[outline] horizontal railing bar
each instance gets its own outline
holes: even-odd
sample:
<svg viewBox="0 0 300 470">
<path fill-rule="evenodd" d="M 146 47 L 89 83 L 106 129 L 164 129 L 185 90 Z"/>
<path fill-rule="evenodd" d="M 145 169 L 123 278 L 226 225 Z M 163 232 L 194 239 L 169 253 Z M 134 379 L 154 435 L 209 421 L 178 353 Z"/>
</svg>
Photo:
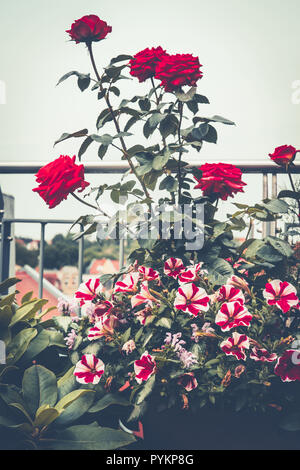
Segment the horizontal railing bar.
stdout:
<svg viewBox="0 0 300 470">
<path fill-rule="evenodd" d="M 223 159 L 222 162 L 232 164 L 241 169 L 245 173 L 286 173 L 286 170 L 284 166 L 280 166 L 270 161 L 260 160 L 250 160 L 240 161 Z M 46 162 L 0 162 L 0 174 L 36 174 L 40 168 L 46 164 Z M 117 161 L 112 162 L 88 162 L 84 164 L 85 168 L 85 173 L 89 174 L 96 173 L 123 173 L 129 170 L 129 166 L 127 162 Z M 192 168 L 201 166 L 205 161 L 203 160 L 194 160 L 188 167 Z M 295 164 L 290 166 L 291 173 L 300 173 L 300 164 Z M 209 159 L 206 162 L 211 163 L 218 163 L 221 161 Z"/>
<path fill-rule="evenodd" d="M 53 223 L 54 224 L 72 224 L 76 221 L 72 220 L 54 219 L 27 219 L 9 218 L 4 218 L 1 223 L 32 223 L 49 224 Z M 75 222 L 77 223 L 79 223 L 79 222 Z"/>
</svg>

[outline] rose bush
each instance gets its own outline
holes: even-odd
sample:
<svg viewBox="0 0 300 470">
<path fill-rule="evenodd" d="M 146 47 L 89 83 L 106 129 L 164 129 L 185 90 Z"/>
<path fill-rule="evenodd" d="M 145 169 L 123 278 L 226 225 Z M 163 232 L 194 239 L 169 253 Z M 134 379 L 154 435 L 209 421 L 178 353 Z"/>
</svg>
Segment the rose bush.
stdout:
<svg viewBox="0 0 300 470">
<path fill-rule="evenodd" d="M 111 27 L 93 14 L 76 21 L 68 32 L 75 41 L 86 43 L 94 75 L 73 71 L 61 77 L 59 84 L 74 75 L 82 92 L 88 89 L 95 94 L 101 108 L 94 130 L 82 129 L 71 134 L 63 133 L 56 143 L 72 138 L 83 138 L 77 157 L 80 162 L 86 151 L 96 146 L 98 157 L 102 160 L 113 146 L 128 164 L 128 170 L 117 184 L 105 183 L 88 190 L 82 200 L 74 191 L 87 189 L 82 166 L 66 156 L 41 169 L 36 177 L 40 187 L 35 189 L 52 208 L 70 194 L 94 211 L 78 219 L 87 234 L 99 232 L 98 215 L 106 217 L 108 224 L 105 236 L 110 233 L 135 238 L 139 245 L 119 273 L 88 280 L 80 285 L 70 306 L 64 305 L 64 316 L 55 319 L 55 327 L 64 338 L 66 367 L 58 382 L 69 394 L 84 390 L 91 391 L 84 424 L 90 423 L 90 440 L 106 419 L 116 428 L 120 417 L 122 430 L 101 428 L 103 435 L 116 437 L 109 446 L 124 446 L 124 432 L 133 441 L 133 436 L 142 436 L 142 423 L 134 425 L 138 431 L 131 432 L 122 422 L 143 421 L 148 409 L 151 415 L 164 410 L 210 410 L 212 406 L 236 412 L 241 410 L 282 411 L 287 420 L 284 426 L 289 427 L 289 415 L 300 409 L 299 392 L 300 365 L 297 352 L 299 329 L 299 263 L 284 236 L 266 236 L 263 240 L 252 237 L 252 225 L 279 220 L 288 210 L 287 196 L 300 201 L 289 170 L 296 153 L 284 146 L 284 157 L 293 190 L 282 192 L 277 197 L 254 205 L 234 203 L 234 212 L 221 221 L 217 219 L 218 202 L 245 190 L 241 169 L 225 163 L 205 163 L 198 169 L 190 165 L 189 151 L 199 152 L 203 146 L 217 143 L 217 125 L 234 125 L 233 121 L 217 115 L 205 117 L 202 110 L 210 101 L 198 92 L 197 86 L 203 75 L 199 58 L 189 54 L 169 54 L 160 47 L 147 48 L 133 55 L 123 54 L 115 57 L 100 73 L 91 46 L 111 32 Z M 149 90 L 144 96 L 136 95 L 129 99 L 119 99 L 122 80 L 132 77 L 149 84 Z M 108 192 L 113 203 L 120 205 L 113 214 L 107 214 L 101 206 L 101 197 Z M 60 412 L 62 405 L 53 400 L 46 404 Z M 137 202 L 143 216 L 136 217 L 132 210 Z M 75 441 L 80 429 L 68 429 Z M 191 247 L 189 241 L 200 237 L 201 243 Z M 195 212 L 200 205 L 204 215 L 204 220 Z M 73 404 L 75 417 L 82 402 Z M 74 317 L 75 302 L 82 316 Z M 275 156 L 282 155 L 282 149 L 269 156 L 276 161 Z M 183 230 L 189 221 L 192 229 Z M 287 393 L 287 381 L 293 381 Z M 165 231 L 166 218 L 170 223 Z"/>
</svg>

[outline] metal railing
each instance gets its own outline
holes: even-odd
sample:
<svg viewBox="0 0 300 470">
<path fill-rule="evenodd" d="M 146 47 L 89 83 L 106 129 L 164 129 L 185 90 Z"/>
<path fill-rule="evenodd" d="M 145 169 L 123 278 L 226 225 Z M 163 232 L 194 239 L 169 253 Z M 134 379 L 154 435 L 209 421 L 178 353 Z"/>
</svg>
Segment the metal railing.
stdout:
<svg viewBox="0 0 300 470">
<path fill-rule="evenodd" d="M 3 200 L 0 189 L 0 209 L 1 241 L 0 280 L 2 281 L 8 277 L 8 271 L 10 252 L 10 243 L 12 239 L 11 233 L 11 226 L 15 223 L 38 223 L 41 227 L 41 239 L 39 253 L 39 294 L 42 298 L 44 274 L 44 257 L 45 235 L 45 228 L 47 224 L 73 224 L 74 220 L 40 219 L 25 219 L 5 218 Z M 262 174 L 262 198 L 265 199 L 269 197 L 269 175 L 271 175 L 271 192 L 270 196 L 274 199 L 277 195 L 277 175 L 285 173 L 285 168 L 277 165 L 270 161 L 266 161 L 254 160 L 236 161 L 224 159 L 223 162 L 232 164 L 241 169 L 243 173 L 250 174 Z M 129 166 L 127 162 L 112 162 L 85 163 L 85 174 L 105 174 L 109 173 L 120 174 L 127 172 L 129 170 Z M 24 163 L 16 162 L 0 162 L 0 174 L 36 174 L 40 168 L 45 165 L 45 162 L 28 162 Z M 84 237 L 82 236 L 79 240 L 78 269 L 79 273 L 79 283 L 82 279 L 83 269 Z M 264 222 L 262 225 L 262 237 L 276 234 L 276 222 Z M 124 240 L 120 242 L 120 268 L 124 262 Z M 290 167 L 291 173 L 300 174 L 300 165 L 296 164 Z M 194 160 L 188 167 L 195 167 L 199 168 L 204 162 L 199 160 Z M 219 160 L 210 160 L 209 163 L 218 163 Z M 83 227 L 80 223 L 80 231 L 83 231 Z"/>
</svg>

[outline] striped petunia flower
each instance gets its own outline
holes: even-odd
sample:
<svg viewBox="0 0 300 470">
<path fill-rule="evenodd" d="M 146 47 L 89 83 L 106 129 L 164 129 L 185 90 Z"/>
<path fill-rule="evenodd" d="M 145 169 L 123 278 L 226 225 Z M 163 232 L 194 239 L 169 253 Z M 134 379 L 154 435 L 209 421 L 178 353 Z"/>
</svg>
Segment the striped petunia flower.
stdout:
<svg viewBox="0 0 300 470">
<path fill-rule="evenodd" d="M 181 310 L 195 316 L 197 316 L 200 311 L 206 312 L 209 308 L 209 297 L 204 289 L 197 287 L 194 283 L 189 283 L 183 285 L 179 288 L 175 298 L 174 305 L 176 309 Z"/>
<path fill-rule="evenodd" d="M 249 339 L 246 335 L 242 334 L 240 334 L 237 332 L 233 332 L 232 337 L 230 337 L 223 341 L 220 345 L 221 348 L 223 352 L 227 355 L 233 355 L 239 360 L 246 360 L 246 358 L 245 349 L 249 349 L 250 345 Z"/>
<path fill-rule="evenodd" d="M 245 326 L 249 327 L 252 317 L 247 308 L 239 301 L 232 302 L 224 302 L 221 307 L 217 314 L 215 319 L 215 323 L 220 327 L 222 331 L 227 331 L 233 328 L 241 326 Z"/>
<path fill-rule="evenodd" d="M 167 276 L 175 278 L 177 278 L 181 272 L 182 273 L 185 269 L 185 268 L 181 259 L 170 257 L 164 264 L 164 272 Z"/>
<path fill-rule="evenodd" d="M 75 294 L 76 298 L 80 299 L 80 303 L 82 306 L 85 302 L 94 300 L 97 297 L 103 292 L 103 286 L 98 278 L 90 278 L 87 282 L 83 283 L 81 283 L 78 289 Z"/>
<path fill-rule="evenodd" d="M 76 381 L 82 384 L 86 384 L 90 383 L 95 384 L 99 383 L 100 379 L 104 372 L 105 366 L 102 360 L 98 358 L 93 354 L 84 354 L 81 359 L 76 365 L 73 373 L 76 379 Z"/>
<path fill-rule="evenodd" d="M 128 274 L 121 280 L 116 282 L 114 289 L 114 293 L 121 292 L 136 292 L 138 287 L 137 286 L 140 276 L 138 272 L 135 272 Z"/>
<path fill-rule="evenodd" d="M 282 281 L 277 279 L 270 282 L 265 285 L 265 290 L 263 291 L 263 295 L 269 305 L 273 305 L 278 307 L 280 309 L 286 314 L 290 309 L 298 304 L 299 300 L 297 296 L 297 291 L 295 287 L 291 284 L 286 281 Z"/>
</svg>

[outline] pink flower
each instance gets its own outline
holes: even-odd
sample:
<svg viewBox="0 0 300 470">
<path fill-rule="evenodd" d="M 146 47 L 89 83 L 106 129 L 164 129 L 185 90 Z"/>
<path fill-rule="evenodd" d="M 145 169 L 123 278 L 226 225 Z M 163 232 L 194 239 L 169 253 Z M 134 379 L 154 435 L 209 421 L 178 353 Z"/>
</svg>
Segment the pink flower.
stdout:
<svg viewBox="0 0 300 470">
<path fill-rule="evenodd" d="M 252 316 L 244 305 L 238 301 L 228 302 L 223 303 L 215 318 L 215 323 L 220 326 L 222 331 L 227 331 L 233 328 L 240 326 L 249 326 L 252 319 Z"/>
<path fill-rule="evenodd" d="M 124 277 L 122 281 L 117 281 L 114 288 L 114 292 L 136 292 L 137 290 L 137 284 L 139 280 L 139 274 L 138 272 L 134 272 L 129 274 L 128 274 Z"/>
<path fill-rule="evenodd" d="M 76 365 L 73 373 L 79 383 L 86 384 L 90 383 L 95 384 L 99 383 L 100 379 L 104 372 L 105 367 L 103 362 L 93 354 L 87 354 L 83 355 L 81 359 Z"/>
<path fill-rule="evenodd" d="M 248 283 L 243 279 L 235 275 L 233 275 L 227 280 L 226 285 L 230 285 L 239 289 L 243 290 L 249 294 L 250 294 L 250 289 L 249 291 Z"/>
<path fill-rule="evenodd" d="M 134 313 L 134 315 L 140 323 L 141 325 L 145 325 L 146 322 L 148 318 L 152 318 L 153 317 L 152 312 L 152 303 L 150 300 L 146 305 L 144 309 L 140 310 L 139 311 Z"/>
<path fill-rule="evenodd" d="M 139 273 L 143 276 L 143 280 L 146 281 L 150 281 L 159 280 L 159 272 L 151 268 L 143 266 L 140 266 L 138 269 Z"/>
<path fill-rule="evenodd" d="M 238 365 L 235 369 L 234 374 L 235 378 L 240 378 L 240 377 L 245 371 L 246 367 L 243 365 Z"/>
<path fill-rule="evenodd" d="M 244 351 L 245 349 L 249 349 L 250 343 L 249 344 L 249 339 L 246 335 L 237 333 L 238 332 L 233 332 L 232 337 L 228 338 L 221 343 L 220 346 L 223 352 L 227 355 L 234 355 L 239 361 L 240 359 L 245 360 L 246 356 Z"/>
<path fill-rule="evenodd" d="M 103 287 L 98 278 L 95 279 L 91 278 L 86 282 L 85 283 L 81 283 L 76 293 L 75 292 L 75 297 L 81 299 L 80 303 L 81 303 L 82 306 L 86 301 L 91 301 L 94 299 L 103 292 Z"/>
<path fill-rule="evenodd" d="M 62 297 L 58 299 L 57 310 L 63 315 L 68 315 L 72 316 L 73 315 L 77 315 L 79 306 L 79 302 L 74 299 L 67 300 Z"/>
<path fill-rule="evenodd" d="M 284 352 L 283 356 L 279 357 L 275 366 L 274 371 L 276 375 L 280 376 L 283 382 L 300 381 L 300 351 L 290 349 Z"/>
<path fill-rule="evenodd" d="M 237 301 L 243 304 L 244 304 L 245 300 L 245 298 L 241 290 L 229 285 L 223 285 L 216 293 L 214 296 L 214 301 L 223 302 L 230 302 Z"/>
<path fill-rule="evenodd" d="M 192 372 L 188 373 L 186 373 L 179 378 L 178 383 L 178 384 L 183 386 L 185 389 L 185 390 L 189 392 L 194 389 L 198 386 L 198 383 Z"/>
<path fill-rule="evenodd" d="M 140 384 L 144 381 L 147 381 L 151 375 L 155 373 L 156 367 L 156 363 L 154 357 L 152 356 L 146 351 L 142 355 L 140 359 L 135 361 L 134 364 L 135 377 L 136 381 Z"/>
<path fill-rule="evenodd" d="M 201 272 L 201 270 L 203 263 L 198 263 L 198 264 L 187 267 L 184 271 L 179 273 L 178 279 L 180 283 L 186 283 L 193 282 L 199 279 Z"/>
<path fill-rule="evenodd" d="M 197 316 L 200 311 L 204 311 L 206 312 L 209 308 L 209 298 L 206 292 L 203 288 L 198 288 L 194 283 L 189 283 L 179 287 L 175 300 L 174 305 L 176 309 L 181 310 L 195 316 Z"/>
<path fill-rule="evenodd" d="M 168 276 L 175 278 L 177 278 L 181 272 L 185 270 L 185 268 L 181 259 L 171 257 L 165 262 L 164 267 L 164 273 Z"/>
<path fill-rule="evenodd" d="M 95 323 L 94 327 L 90 328 L 88 334 L 88 338 L 90 341 L 97 340 L 103 337 L 107 336 L 111 336 L 114 332 L 115 327 L 118 321 L 116 317 L 114 315 L 106 314 L 105 314 L 100 317 L 98 322 L 96 323 Z"/>
<path fill-rule="evenodd" d="M 269 353 L 266 349 L 262 348 L 258 348 L 255 346 L 250 353 L 250 358 L 256 361 L 267 362 L 271 362 L 276 360 L 277 358 L 277 354 L 273 353 Z"/>
<path fill-rule="evenodd" d="M 296 288 L 288 282 L 276 279 L 270 282 L 265 285 L 265 290 L 263 291 L 263 295 L 269 305 L 275 305 L 279 308 L 285 313 L 289 311 L 291 307 L 296 306 L 299 301 L 297 294 Z"/>
<path fill-rule="evenodd" d="M 73 328 L 70 333 L 68 333 L 67 337 L 64 338 L 65 341 L 67 346 L 68 346 L 68 349 L 72 349 L 74 345 L 75 340 L 77 336 L 76 332 Z"/>
<path fill-rule="evenodd" d="M 139 293 L 135 295 L 131 298 L 131 302 L 132 308 L 142 304 L 148 304 L 152 305 L 152 302 L 156 303 L 160 302 L 149 292 L 148 283 L 149 282 L 145 281 L 141 284 L 141 288 L 140 293 Z"/>
<path fill-rule="evenodd" d="M 132 351 L 136 349 L 136 347 L 135 342 L 132 340 L 127 341 L 123 346 L 122 349 L 128 356 L 128 354 L 134 352 Z"/>
</svg>

